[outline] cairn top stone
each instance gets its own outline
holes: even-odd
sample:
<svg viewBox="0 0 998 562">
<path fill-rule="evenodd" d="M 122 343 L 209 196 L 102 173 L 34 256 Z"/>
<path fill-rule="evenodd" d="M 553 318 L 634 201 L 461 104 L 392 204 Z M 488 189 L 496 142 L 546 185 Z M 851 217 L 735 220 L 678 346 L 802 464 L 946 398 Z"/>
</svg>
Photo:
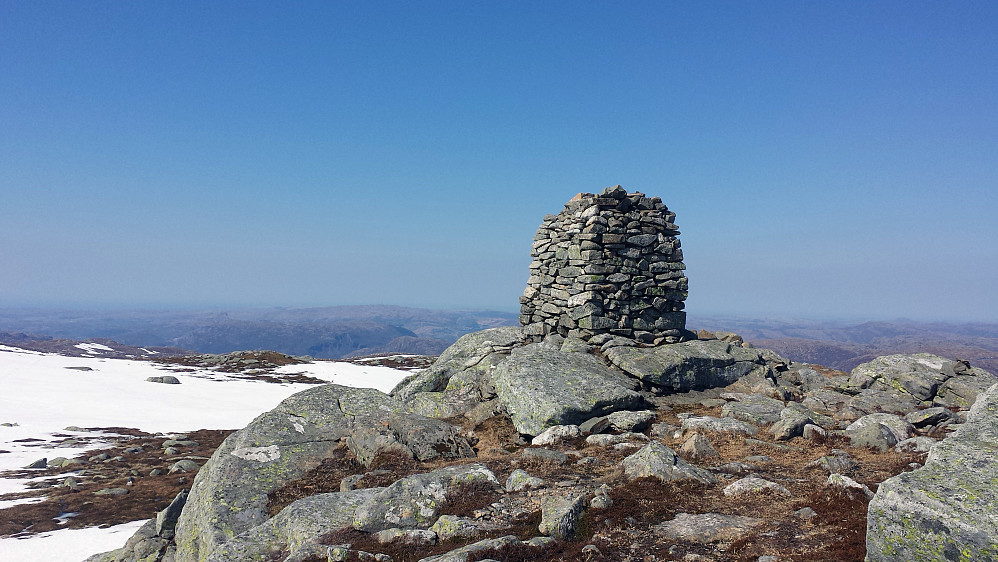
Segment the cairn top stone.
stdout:
<svg viewBox="0 0 998 562">
<path fill-rule="evenodd" d="M 684 303 L 689 289 L 674 214 L 657 198 L 638 192 L 629 193 L 618 185 L 608 187 L 598 194 L 580 193 L 567 202 L 559 214 L 545 216 L 535 236 L 531 251 L 530 277 L 521 299 L 520 321 L 527 335 L 539 338 L 551 333 L 587 340 L 598 334 L 610 334 L 647 342 L 678 341 L 685 331 Z"/>
</svg>

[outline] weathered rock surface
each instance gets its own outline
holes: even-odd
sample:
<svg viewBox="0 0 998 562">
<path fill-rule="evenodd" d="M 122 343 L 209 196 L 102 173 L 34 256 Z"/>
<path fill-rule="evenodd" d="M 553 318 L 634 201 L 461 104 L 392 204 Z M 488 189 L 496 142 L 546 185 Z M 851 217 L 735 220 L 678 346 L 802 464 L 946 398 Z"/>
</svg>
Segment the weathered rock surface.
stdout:
<svg viewBox="0 0 998 562">
<path fill-rule="evenodd" d="M 542 344 L 531 344 L 514 350 L 495 370 L 493 382 L 501 404 L 505 407 L 518 431 L 523 434 L 537 435 L 553 425 L 577 425 L 593 417 L 604 415 L 618 410 L 635 409 L 644 405 L 644 399 L 633 388 L 633 384 L 626 375 L 615 372 L 596 357 L 585 353 L 564 353 L 546 347 Z"/>
<path fill-rule="evenodd" d="M 220 545 L 267 520 L 265 509 L 268 493 L 285 483 L 299 477 L 332 453 L 339 440 L 348 437 L 358 428 L 376 427 L 392 412 L 399 409 L 398 403 L 377 390 L 352 388 L 335 385 L 323 385 L 291 396 L 271 411 L 259 416 L 245 428 L 228 437 L 198 473 L 177 526 L 177 562 L 203 561 Z"/>
<path fill-rule="evenodd" d="M 347 444 L 359 461 L 366 465 L 370 464 L 378 454 L 392 451 L 424 461 L 439 458 L 455 458 L 474 457 L 475 453 L 467 440 L 458 434 L 458 429 L 451 424 L 435 419 L 417 415 L 397 412 L 387 415 L 382 425 L 356 429 L 347 439 Z"/>
<path fill-rule="evenodd" d="M 541 534 L 558 539 L 569 539 L 575 534 L 576 526 L 585 506 L 585 496 L 551 496 L 544 499 L 541 504 L 542 519 L 538 529 Z"/>
<path fill-rule="evenodd" d="M 712 513 L 696 514 L 678 513 L 674 519 L 655 526 L 654 530 L 667 539 L 682 539 L 697 542 L 734 541 L 749 534 L 757 527 L 764 522 L 760 519 L 743 516 L 716 514 Z"/>
<path fill-rule="evenodd" d="M 483 483 L 497 487 L 501 486 L 494 474 L 483 465 L 473 464 L 447 467 L 427 473 L 406 477 L 375 493 L 373 497 L 359 505 L 355 513 L 352 525 L 355 529 L 367 532 L 375 532 L 394 527 L 403 528 L 427 528 L 435 522 L 445 502 L 448 492 L 459 486 Z"/>
<path fill-rule="evenodd" d="M 645 382 L 674 391 L 681 391 L 726 386 L 755 370 L 766 371 L 765 362 L 757 350 L 744 348 L 719 340 L 696 340 L 676 344 L 646 348 L 632 347 L 614 347 L 606 352 L 608 358 L 615 366 Z"/>
<path fill-rule="evenodd" d="M 998 393 L 997 383 L 981 394 L 967 416 L 967 422 L 952 435 L 933 446 L 922 468 L 890 478 L 881 484 L 868 509 L 867 548 L 869 559 L 881 561 L 941 560 L 998 560 L 998 497 L 995 493 L 998 488 Z"/>
<path fill-rule="evenodd" d="M 238 561 L 270 561 L 280 552 L 292 552 L 304 545 L 312 542 L 328 531 L 352 525 L 357 509 L 371 500 L 384 490 L 383 488 L 371 488 L 344 492 L 318 494 L 294 502 L 271 519 L 240 534 L 216 548 L 206 559 L 212 562 Z"/>
<path fill-rule="evenodd" d="M 624 471 L 628 478 L 654 477 L 666 482 L 670 481 L 690 479 L 707 484 L 717 483 L 717 478 L 709 472 L 691 464 L 681 458 L 669 447 L 654 440 L 632 455 L 625 458 L 622 463 Z"/>
<path fill-rule="evenodd" d="M 978 394 L 997 382 L 993 375 L 982 369 L 971 367 L 965 362 L 949 360 L 939 356 L 925 353 L 883 356 L 858 366 L 853 371 L 847 386 L 852 389 L 869 389 L 886 392 L 901 400 L 917 404 L 968 408 L 973 404 Z"/>
<path fill-rule="evenodd" d="M 499 327 L 466 334 L 445 350 L 430 367 L 401 381 L 390 394 L 404 404 L 409 412 L 429 417 L 440 418 L 449 417 L 466 412 L 479 403 L 494 397 L 489 374 L 491 369 L 506 358 L 510 350 L 524 343 L 526 337 L 520 327 Z"/>
<path fill-rule="evenodd" d="M 769 491 L 783 495 L 788 496 L 792 495 L 787 488 L 777 483 L 762 478 L 749 476 L 739 479 L 725 487 L 722 492 L 725 496 L 738 496 L 751 493 L 756 493 Z"/>
</svg>

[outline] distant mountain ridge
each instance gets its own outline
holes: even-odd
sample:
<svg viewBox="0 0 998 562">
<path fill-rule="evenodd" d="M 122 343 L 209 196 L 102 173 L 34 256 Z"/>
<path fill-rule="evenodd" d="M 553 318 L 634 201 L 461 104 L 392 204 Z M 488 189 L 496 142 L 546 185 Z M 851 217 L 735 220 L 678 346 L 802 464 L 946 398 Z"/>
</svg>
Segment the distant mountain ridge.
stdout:
<svg viewBox="0 0 998 562">
<path fill-rule="evenodd" d="M 313 308 L 263 308 L 216 311 L 107 311 L 16 309 L 0 309 L 0 329 L 11 333 L 44 334 L 40 339 L 92 340 L 96 338 L 107 338 L 127 345 L 179 348 L 205 353 L 224 353 L 241 350 L 268 349 L 291 355 L 308 355 L 318 358 L 337 358 L 378 353 L 408 353 L 434 355 L 439 353 L 463 334 L 487 328 L 517 324 L 516 314 L 493 311 L 446 311 L 384 305 L 365 305 Z"/>
<path fill-rule="evenodd" d="M 692 317 L 688 325 L 701 329 L 734 331 L 758 347 L 771 349 L 791 359 L 847 371 L 880 355 L 927 352 L 950 358 L 960 358 L 993 373 L 998 373 L 998 324 L 980 323 L 949 323 L 935 322 L 923 323 L 907 320 L 852 323 L 829 321 L 797 320 L 765 320 L 718 316 Z"/>
</svg>

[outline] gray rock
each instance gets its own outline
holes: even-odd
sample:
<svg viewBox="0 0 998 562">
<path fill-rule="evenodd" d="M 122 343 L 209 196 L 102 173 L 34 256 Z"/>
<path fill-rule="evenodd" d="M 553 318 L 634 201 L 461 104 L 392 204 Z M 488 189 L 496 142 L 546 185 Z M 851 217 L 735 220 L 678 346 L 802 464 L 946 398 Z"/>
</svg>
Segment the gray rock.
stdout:
<svg viewBox="0 0 998 562">
<path fill-rule="evenodd" d="M 585 496 L 564 497 L 560 496 L 549 496 L 541 500 L 542 519 L 538 529 L 541 534 L 563 540 L 572 538 L 576 533 L 578 521 L 585 507 Z"/>
<path fill-rule="evenodd" d="M 550 427 L 532 439 L 530 444 L 538 446 L 550 445 L 562 441 L 579 438 L 583 435 L 578 425 L 560 425 Z"/>
<path fill-rule="evenodd" d="M 823 439 L 827 436 L 826 430 L 816 425 L 810 423 L 805 425 L 802 434 L 805 439 L 812 441 L 819 441 Z"/>
<path fill-rule="evenodd" d="M 610 430 L 610 424 L 608 418 L 605 416 L 597 416 L 589 419 L 579 425 L 579 427 L 583 434 L 598 434 Z"/>
<path fill-rule="evenodd" d="M 537 436 L 548 427 L 556 425 L 579 424 L 593 417 L 605 415 L 618 410 L 632 409 L 643 404 L 642 396 L 634 391 L 626 376 L 614 372 L 593 355 L 580 353 L 564 353 L 547 349 L 539 344 L 533 344 L 515 349 L 495 370 L 493 380 L 500 402 L 505 408 L 519 433 Z"/>
<path fill-rule="evenodd" d="M 526 460 L 532 460 L 544 462 L 552 462 L 558 464 L 565 464 L 568 460 L 568 455 L 560 451 L 543 448 L 526 448 L 521 451 L 521 457 Z"/>
<path fill-rule="evenodd" d="M 375 427 L 400 405 L 378 390 L 343 387 L 338 385 L 322 385 L 296 394 L 286 399 L 275 409 L 259 416 L 245 428 L 229 436 L 201 469 L 195 479 L 186 504 L 177 525 L 177 562 L 203 561 L 221 544 L 262 523 L 268 518 L 265 508 L 269 492 L 302 475 L 333 453 L 341 439 L 349 437 L 357 427 Z"/>
<path fill-rule="evenodd" d="M 648 410 L 640 411 L 619 411 L 608 414 L 607 419 L 612 429 L 620 432 L 641 431 L 647 428 L 657 417 L 655 412 Z"/>
<path fill-rule="evenodd" d="M 873 498 L 874 494 L 870 488 L 864 484 L 858 482 L 847 476 L 833 473 L 829 475 L 826 486 L 843 490 L 850 492 L 856 492 L 861 493 L 868 499 Z"/>
<path fill-rule="evenodd" d="M 855 431 L 867 425 L 874 424 L 881 424 L 889 428 L 895 437 L 895 442 L 899 442 L 912 436 L 914 432 L 913 426 L 908 422 L 899 416 L 886 413 L 874 413 L 863 416 L 851 424 L 846 429 L 847 433 Z"/>
<path fill-rule="evenodd" d="M 117 487 L 115 488 L 105 488 L 94 492 L 94 495 L 103 496 L 120 496 L 129 494 L 129 489 Z"/>
<path fill-rule="evenodd" d="M 722 408 L 722 416 L 730 417 L 758 425 L 766 425 L 774 423 L 780 420 L 780 413 L 785 407 L 785 403 L 779 400 L 759 395 L 738 393 L 738 401 L 727 402 Z"/>
<path fill-rule="evenodd" d="M 185 503 L 188 495 L 188 491 L 181 491 L 167 507 L 158 513 L 155 518 L 155 525 L 156 535 L 169 540 L 173 537 L 177 521 Z"/>
<path fill-rule="evenodd" d="M 644 477 L 654 477 L 664 481 L 691 479 L 707 484 L 715 484 L 718 480 L 710 472 L 695 466 L 678 457 L 674 451 L 667 446 L 655 441 L 653 441 L 635 453 L 623 459 L 622 464 L 626 476 L 631 480 Z"/>
<path fill-rule="evenodd" d="M 48 465 L 47 458 L 41 458 L 24 467 L 27 469 L 42 469 L 47 468 Z"/>
<path fill-rule="evenodd" d="M 698 461 L 706 461 L 719 458 L 719 454 L 707 438 L 697 433 L 693 433 L 683 444 L 680 448 L 679 452 L 683 457 Z"/>
<path fill-rule="evenodd" d="M 919 453 L 928 452 L 937 442 L 936 440 L 930 437 L 922 436 L 918 436 L 899 441 L 895 447 L 895 451 L 901 453 Z"/>
<path fill-rule="evenodd" d="M 444 554 L 423 558 L 417 562 L 467 562 L 468 558 L 473 554 L 479 552 L 498 549 L 508 545 L 521 544 L 521 541 L 514 535 L 509 535 L 498 538 L 482 540 L 456 549 Z"/>
<path fill-rule="evenodd" d="M 899 442 L 893 431 L 885 425 L 878 423 L 869 423 L 848 432 L 847 434 L 850 438 L 850 444 L 855 447 L 867 447 L 881 451 L 885 451 L 895 446 Z"/>
<path fill-rule="evenodd" d="M 788 407 L 780 411 L 780 419 L 770 428 L 770 432 L 777 440 L 788 440 L 803 435 L 805 426 L 816 423 L 811 414 L 798 408 L 792 408 Z"/>
<path fill-rule="evenodd" d="M 521 327 L 499 327 L 466 334 L 445 350 L 430 367 L 401 381 L 392 391 L 391 395 L 403 403 L 409 403 L 416 394 L 422 392 L 443 392 L 448 389 L 451 393 L 458 393 L 470 382 L 477 382 L 495 365 L 504 360 L 509 349 L 524 344 L 526 337 Z M 449 389 L 451 378 L 459 374 L 464 375 Z M 475 388 L 474 392 L 478 393 L 481 389 Z"/>
<path fill-rule="evenodd" d="M 528 488 L 537 488 L 544 485 L 544 480 L 530 475 L 525 471 L 521 469 L 514 469 L 507 479 L 504 487 L 507 492 L 518 492 Z"/>
<path fill-rule="evenodd" d="M 179 472 L 193 472 L 199 470 L 200 466 L 195 462 L 188 459 L 184 459 L 177 462 L 170 466 L 169 470 L 169 474 L 173 474 Z"/>
<path fill-rule="evenodd" d="M 181 384 L 180 380 L 174 376 L 167 375 L 165 376 L 155 376 L 147 377 L 146 381 L 150 382 L 175 385 Z"/>
<path fill-rule="evenodd" d="M 408 413 L 394 412 L 385 417 L 384 423 L 371 427 L 363 427 L 356 430 L 347 438 L 347 445 L 360 462 L 368 466 L 379 454 L 393 452 L 425 461 L 437 458 L 463 458 L 475 456 L 474 450 L 464 437 L 460 436 L 458 428 L 444 421 Z"/>
<path fill-rule="evenodd" d="M 701 543 L 721 541 L 734 541 L 749 535 L 765 521 L 751 517 L 710 513 L 696 514 L 678 513 L 674 519 L 652 527 L 654 531 L 669 540 L 684 540 Z"/>
<path fill-rule="evenodd" d="M 745 494 L 771 491 L 786 496 L 792 496 L 791 492 L 785 487 L 779 484 L 759 477 L 749 476 L 740 479 L 730 484 L 723 489 L 723 495 L 728 496 L 737 497 Z"/>
<path fill-rule="evenodd" d="M 996 379 L 988 372 L 978 368 L 968 368 L 963 364 L 927 353 L 903 354 L 878 357 L 872 361 L 857 366 L 853 371 L 846 388 L 868 388 L 892 393 L 916 403 L 930 402 L 938 406 L 967 408 L 973 403 L 977 395 L 995 383 Z"/>
<path fill-rule="evenodd" d="M 447 540 L 441 536 L 439 538 L 434 525 L 428 530 L 391 528 L 375 533 L 376 540 L 381 544 L 398 543 L 418 546 L 431 545 L 435 544 L 438 540 Z M 441 518 L 452 516 L 442 516 Z"/>
<path fill-rule="evenodd" d="M 757 351 L 736 346 L 731 343 L 718 340 L 697 340 L 649 348 L 627 347 L 615 347 L 607 351 L 607 357 L 612 363 L 626 372 L 650 384 L 678 391 L 726 386 L 755 370 L 765 370 L 765 363 Z"/>
<path fill-rule="evenodd" d="M 436 519 L 446 500 L 447 493 L 459 486 L 477 483 L 485 483 L 499 488 L 499 484 L 494 474 L 483 465 L 473 464 L 447 467 L 427 473 L 410 476 L 399 480 L 375 494 L 372 498 L 359 506 L 354 516 L 353 525 L 355 529 L 367 532 L 374 532 L 394 527 L 405 528 L 425 528 L 430 526 Z"/>
<path fill-rule="evenodd" d="M 953 419 L 953 414 L 949 409 L 942 407 L 933 407 L 922 410 L 911 412 L 904 417 L 906 421 L 916 428 L 923 428 L 931 426 Z"/>
<path fill-rule="evenodd" d="M 933 446 L 923 467 L 913 471 L 900 474 L 881 483 L 868 509 L 867 550 L 871 560 L 895 561 L 926 560 L 998 560 L 998 497 L 994 492 L 998 483 L 998 464 L 994 460 L 998 444 L 998 385 L 994 385 L 979 396 L 967 417 L 967 421 L 954 434 Z"/>
<path fill-rule="evenodd" d="M 246 531 L 217 547 L 205 560 L 212 562 L 222 562 L 240 560 L 268 560 L 280 552 L 314 541 L 329 530 L 350 526 L 360 505 L 371 500 L 385 488 L 370 488 L 343 492 L 318 494 L 293 502 L 272 518 Z"/>
<path fill-rule="evenodd" d="M 835 473 L 840 474 L 848 472 L 858 467 L 858 463 L 845 451 L 834 449 L 830 455 L 823 456 L 807 464 L 806 467 L 813 468 L 819 468 L 825 470 L 831 474 Z"/>
<path fill-rule="evenodd" d="M 866 388 L 849 400 L 847 406 L 836 415 L 841 419 L 854 419 L 870 413 L 883 413 L 904 415 L 916 409 L 919 403 L 911 399 L 909 395 L 893 390 L 882 390 L 875 388 Z"/>
<path fill-rule="evenodd" d="M 481 531 L 474 520 L 462 517 L 450 515 L 441 515 L 429 529 L 436 535 L 441 542 L 456 538 L 471 539 L 476 538 L 481 535 Z"/>
</svg>

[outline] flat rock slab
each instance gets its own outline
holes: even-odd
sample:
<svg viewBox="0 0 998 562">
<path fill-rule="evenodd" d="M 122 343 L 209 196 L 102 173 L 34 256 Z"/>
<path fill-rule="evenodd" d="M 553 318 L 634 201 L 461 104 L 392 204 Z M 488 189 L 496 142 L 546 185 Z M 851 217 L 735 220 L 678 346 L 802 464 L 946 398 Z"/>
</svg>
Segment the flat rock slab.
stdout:
<svg viewBox="0 0 998 562">
<path fill-rule="evenodd" d="M 997 384 L 980 395 L 968 414 L 966 422 L 952 435 L 932 447 L 922 468 L 890 478 L 881 484 L 868 509 L 867 551 L 870 560 L 887 561 L 933 560 L 996 560 L 998 556 L 998 499 L 994 491 L 998 488 L 998 392 Z"/>
<path fill-rule="evenodd" d="M 765 369 L 765 362 L 757 350 L 744 348 L 719 340 L 698 340 L 649 348 L 629 347 L 615 347 L 607 350 L 606 354 L 611 363 L 628 373 L 648 383 L 675 391 L 683 391 L 726 386 L 757 369 Z"/>
<path fill-rule="evenodd" d="M 538 435 L 550 426 L 580 424 L 593 417 L 606 415 L 615 411 L 637 409 L 644 404 L 643 398 L 635 391 L 627 376 L 613 370 L 591 354 L 555 350 L 541 344 L 533 344 L 513 350 L 509 357 L 497 366 L 492 379 L 500 402 L 510 416 L 517 430 L 523 434 Z"/>
<path fill-rule="evenodd" d="M 674 519 L 654 526 L 653 529 L 667 539 L 674 540 L 681 539 L 693 542 L 704 543 L 722 541 L 734 541 L 750 535 L 756 528 L 762 524 L 763 520 L 751 517 L 711 513 L 697 514 L 678 513 Z"/>
<path fill-rule="evenodd" d="M 740 396 L 739 400 L 726 403 L 722 408 L 722 416 L 730 417 L 758 425 L 766 425 L 774 423 L 781 419 L 780 413 L 785 407 L 784 402 L 764 396 L 746 394 Z"/>
</svg>

